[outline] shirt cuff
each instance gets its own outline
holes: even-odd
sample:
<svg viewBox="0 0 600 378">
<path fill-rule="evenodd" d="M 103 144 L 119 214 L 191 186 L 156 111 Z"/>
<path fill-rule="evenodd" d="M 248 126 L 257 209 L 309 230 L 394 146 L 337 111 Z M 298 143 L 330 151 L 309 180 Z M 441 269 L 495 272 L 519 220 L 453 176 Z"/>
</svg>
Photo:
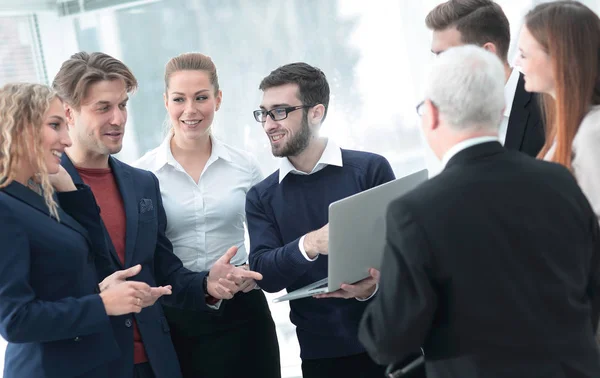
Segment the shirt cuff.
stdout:
<svg viewBox="0 0 600 378">
<path fill-rule="evenodd" d="M 206 304 L 210 309 L 217 310 L 219 309 L 221 304 L 224 301 L 221 299 L 218 300 L 210 295 L 206 297 Z"/>
<path fill-rule="evenodd" d="M 357 300 L 361 302 L 367 301 L 374 297 L 378 290 L 378 284 L 376 284 L 376 287 L 374 291 L 369 297 L 365 298 L 360 298 L 356 297 L 356 301 Z"/>
<path fill-rule="evenodd" d="M 307 235 L 305 235 L 301 237 L 299 241 L 299 248 L 301 253 L 306 260 L 310 261 L 314 261 L 317 259 L 319 255 L 317 253 L 317 256 L 313 259 L 312 259 L 307 255 L 303 245 L 304 240 L 306 236 Z"/>
</svg>

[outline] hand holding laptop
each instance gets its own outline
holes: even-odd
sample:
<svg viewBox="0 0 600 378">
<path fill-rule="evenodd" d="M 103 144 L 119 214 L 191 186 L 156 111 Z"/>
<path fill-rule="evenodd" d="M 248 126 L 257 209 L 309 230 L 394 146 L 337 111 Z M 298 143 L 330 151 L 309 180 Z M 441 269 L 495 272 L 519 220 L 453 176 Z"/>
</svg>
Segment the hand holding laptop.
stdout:
<svg viewBox="0 0 600 378">
<path fill-rule="evenodd" d="M 356 298 L 360 300 L 367 300 L 376 292 L 379 279 L 379 270 L 385 248 L 386 233 L 385 220 L 387 208 L 391 202 L 414 189 L 428 178 L 428 170 L 421 170 L 331 203 L 329 207 L 329 223 L 318 230 L 306 234 L 302 240 L 302 246 L 307 257 L 314 260 L 318 254 L 327 255 L 327 277 L 292 291 L 273 300 L 277 302 L 311 297 L 320 298 Z"/>
<path fill-rule="evenodd" d="M 318 254 L 327 255 L 328 253 L 329 231 L 329 223 L 319 229 L 311 232 L 306 235 L 303 242 L 303 246 L 306 253 L 308 257 L 312 259 L 316 258 Z"/>
<path fill-rule="evenodd" d="M 375 291 L 380 278 L 380 271 L 374 268 L 370 268 L 369 271 L 370 276 L 360 281 L 353 284 L 342 284 L 340 289 L 333 292 L 316 295 L 313 297 L 319 299 L 328 298 L 339 298 L 350 299 L 348 298 L 366 299 L 370 297 Z"/>
</svg>

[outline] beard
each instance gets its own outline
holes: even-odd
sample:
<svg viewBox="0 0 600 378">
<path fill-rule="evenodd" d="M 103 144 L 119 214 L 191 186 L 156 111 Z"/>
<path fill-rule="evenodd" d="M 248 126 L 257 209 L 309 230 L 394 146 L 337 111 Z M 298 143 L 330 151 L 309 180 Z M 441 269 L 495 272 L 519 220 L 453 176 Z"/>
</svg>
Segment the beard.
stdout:
<svg viewBox="0 0 600 378">
<path fill-rule="evenodd" d="M 278 149 L 272 146 L 272 154 L 276 157 L 280 157 L 297 156 L 305 150 L 309 143 L 312 136 L 312 133 L 309 127 L 306 113 L 302 118 L 300 131 L 289 140 L 285 145 Z"/>
</svg>

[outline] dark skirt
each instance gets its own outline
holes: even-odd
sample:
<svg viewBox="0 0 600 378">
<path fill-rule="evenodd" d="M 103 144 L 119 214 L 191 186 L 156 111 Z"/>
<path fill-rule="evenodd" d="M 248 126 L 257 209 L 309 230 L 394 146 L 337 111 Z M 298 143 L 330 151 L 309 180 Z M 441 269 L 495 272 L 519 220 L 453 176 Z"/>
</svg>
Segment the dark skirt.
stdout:
<svg viewBox="0 0 600 378">
<path fill-rule="evenodd" d="M 222 310 L 217 313 L 190 311 L 164 306 L 164 310 L 171 330 L 171 335 L 179 360 L 184 378 L 235 378 L 244 377 L 281 378 L 279 347 L 274 324 L 265 296 L 261 290 L 253 290 L 248 293 L 237 293 L 233 299 L 221 302 Z"/>
</svg>

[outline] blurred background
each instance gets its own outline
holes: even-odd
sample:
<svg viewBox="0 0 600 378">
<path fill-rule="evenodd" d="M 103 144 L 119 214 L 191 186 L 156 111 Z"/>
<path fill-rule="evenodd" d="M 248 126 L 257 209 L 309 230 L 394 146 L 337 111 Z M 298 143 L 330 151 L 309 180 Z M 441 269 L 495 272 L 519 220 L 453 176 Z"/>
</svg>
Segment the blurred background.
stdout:
<svg viewBox="0 0 600 378">
<path fill-rule="evenodd" d="M 428 64 L 434 56 L 430 51 L 431 34 L 424 25 L 425 14 L 442 1 L 429 0 L 229 0 L 0 0 L 0 87 L 8 82 L 37 82 L 50 84 L 63 61 L 77 51 L 103 51 L 123 61 L 135 74 L 140 84 L 139 90 L 131 97 L 123 151 L 116 157 L 130 163 L 159 144 L 165 135 L 164 80 L 164 67 L 169 58 L 184 52 L 200 52 L 211 56 L 217 67 L 224 100 L 213 125 L 214 134 L 225 142 L 253 153 L 258 159 L 266 176 L 278 168 L 278 160 L 271 155 L 269 144 L 260 124 L 254 121 L 252 111 L 258 108 L 261 98 L 258 83 L 272 70 L 283 64 L 302 61 L 321 68 L 328 77 L 332 93 L 329 112 L 321 132 L 343 147 L 380 153 L 389 160 L 398 177 L 426 167 L 434 174 L 439 168 L 438 163 L 423 143 L 414 106 L 420 101 L 421 85 Z M 287 303 L 271 304 L 280 343 L 283 377 L 301 377 L 299 350 L 293 325 L 289 321 Z M 516 51 L 516 40 L 525 13 L 541 0 L 498 0 L 511 22 L 512 44 L 508 55 L 513 61 Z M 581 1 L 596 11 L 600 10 L 600 0 Z M 2 371 L 5 342 L 0 339 L 0 371 Z"/>
</svg>

